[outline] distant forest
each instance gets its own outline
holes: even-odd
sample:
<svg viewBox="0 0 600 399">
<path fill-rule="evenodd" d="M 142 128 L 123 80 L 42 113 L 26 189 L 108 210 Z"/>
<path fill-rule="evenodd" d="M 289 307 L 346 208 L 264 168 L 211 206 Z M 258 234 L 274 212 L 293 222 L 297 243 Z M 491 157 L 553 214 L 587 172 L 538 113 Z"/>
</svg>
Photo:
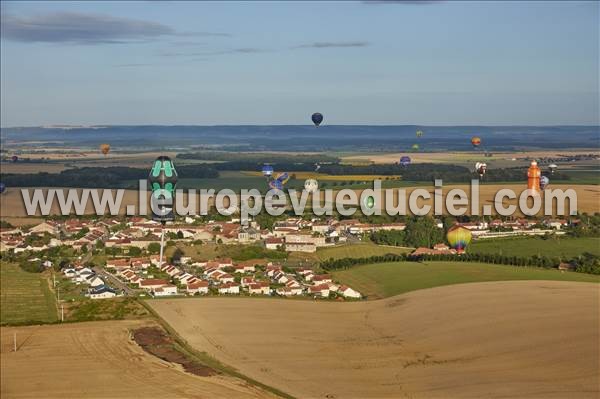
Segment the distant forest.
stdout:
<svg viewBox="0 0 600 399">
<path fill-rule="evenodd" d="M 149 171 L 145 169 L 125 167 L 86 167 L 65 170 L 59 173 L 53 174 L 43 172 L 34 174 L 0 174 L 1 181 L 9 187 L 70 187 L 93 188 L 129 188 L 136 189 L 138 180 L 147 178 Z M 476 173 L 463 166 L 440 164 L 416 164 L 405 167 L 393 164 L 355 165 L 327 164 L 321 166 L 320 172 L 337 176 L 352 175 L 370 175 L 401 176 L 403 181 L 426 182 L 431 182 L 435 179 L 441 179 L 445 182 L 460 183 L 466 183 L 478 177 Z M 177 167 L 179 178 L 206 179 L 219 177 L 219 171 L 234 170 L 259 170 L 262 164 L 249 161 L 233 161 L 215 164 L 182 165 Z M 522 168 L 507 168 L 503 169 L 489 169 L 483 180 L 487 182 L 508 182 L 515 181 L 523 182 L 526 178 L 526 170 Z M 289 172 L 312 171 L 316 168 L 313 163 L 273 163 L 274 169 Z M 569 180 L 569 176 L 556 172 L 552 179 L 561 180 Z"/>
</svg>

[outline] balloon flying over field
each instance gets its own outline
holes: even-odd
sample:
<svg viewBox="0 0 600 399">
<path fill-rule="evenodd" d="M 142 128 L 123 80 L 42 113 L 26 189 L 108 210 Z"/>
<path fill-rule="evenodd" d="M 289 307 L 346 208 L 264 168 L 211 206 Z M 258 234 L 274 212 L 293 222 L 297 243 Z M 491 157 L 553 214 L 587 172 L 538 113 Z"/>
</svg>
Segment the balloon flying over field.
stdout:
<svg viewBox="0 0 600 399">
<path fill-rule="evenodd" d="M 159 156 L 154 162 L 149 175 L 148 179 L 153 198 L 156 200 L 162 199 L 169 200 L 174 200 L 176 183 L 178 179 L 178 176 L 173 163 L 168 156 Z M 172 210 L 172 206 L 160 205 L 158 207 L 162 210 L 161 214 L 155 214 L 153 211 L 153 219 L 164 223 L 175 218 Z"/>
<path fill-rule="evenodd" d="M 304 184 L 304 187 L 307 192 L 312 193 L 317 191 L 318 189 L 318 181 L 315 179 L 307 179 Z"/>
<path fill-rule="evenodd" d="M 375 200 L 373 196 L 368 196 L 364 198 L 363 202 L 366 208 L 371 209 L 373 208 L 375 204 Z"/>
<path fill-rule="evenodd" d="M 12 163 L 13 162 L 17 162 L 19 158 L 18 157 L 17 155 L 13 155 L 11 158 Z"/>
<path fill-rule="evenodd" d="M 481 145 L 481 141 L 480 137 L 475 136 L 471 138 L 471 143 L 475 149 Z"/>
<path fill-rule="evenodd" d="M 283 183 L 280 181 L 276 179 L 271 179 L 268 184 L 271 189 L 278 190 L 283 190 Z"/>
<path fill-rule="evenodd" d="M 100 145 L 100 150 L 105 157 L 109 152 L 110 150 L 110 145 L 105 143 Z"/>
<path fill-rule="evenodd" d="M 5 184 L 0 182 L 0 194 L 1 194 L 6 190 L 6 186 Z"/>
<path fill-rule="evenodd" d="M 487 167 L 487 165 L 486 163 L 478 162 L 475 165 L 475 171 L 480 175 L 478 176 L 482 177 L 485 175 Z"/>
<path fill-rule="evenodd" d="M 262 168 L 262 170 L 263 176 L 267 177 L 271 177 L 274 171 L 273 166 L 272 166 L 268 164 L 264 164 Z"/>
<path fill-rule="evenodd" d="M 411 158 L 408 156 L 402 156 L 399 161 L 400 165 L 404 167 L 408 167 L 409 166 L 411 162 Z"/>
<path fill-rule="evenodd" d="M 554 172 L 558 167 L 557 165 L 553 163 L 548 166 L 551 172 L 551 174 L 554 174 Z"/>
<path fill-rule="evenodd" d="M 422 132 L 424 131 L 418 130 L 416 132 L 416 137 L 422 137 L 424 133 Z"/>
<path fill-rule="evenodd" d="M 541 176 L 540 179 L 540 186 L 541 190 L 544 190 L 549 183 L 550 181 L 548 177 L 546 176 Z"/>
<path fill-rule="evenodd" d="M 412 148 L 413 152 L 414 151 L 420 150 L 418 149 L 420 148 L 418 144 L 413 144 L 411 148 Z"/>
<path fill-rule="evenodd" d="M 463 253 L 466 249 L 470 242 L 472 237 L 472 234 L 470 230 L 464 227 L 457 225 L 455 225 L 448 230 L 447 235 L 447 239 L 451 247 L 455 249 L 459 253 Z"/>
<path fill-rule="evenodd" d="M 311 117 L 313 124 L 317 127 L 321 124 L 323 120 L 323 116 L 322 114 L 317 112 L 318 113 L 313 113 Z"/>
</svg>

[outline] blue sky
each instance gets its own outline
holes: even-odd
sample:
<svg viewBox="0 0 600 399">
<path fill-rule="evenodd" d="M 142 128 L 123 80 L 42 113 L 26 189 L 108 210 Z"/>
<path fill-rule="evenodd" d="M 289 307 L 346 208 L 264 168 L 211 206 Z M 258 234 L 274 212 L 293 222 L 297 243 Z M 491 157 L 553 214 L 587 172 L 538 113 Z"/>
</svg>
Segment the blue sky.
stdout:
<svg viewBox="0 0 600 399">
<path fill-rule="evenodd" d="M 2 2 L 1 91 L 1 126 L 69 124 L 306 124 L 312 112 L 321 111 L 329 124 L 509 125 L 599 124 L 599 40 L 600 10 L 598 2 L 520 1 L 490 2 L 453 1 L 361 2 L 162 2 L 154 1 L 116 2 Z"/>
</svg>

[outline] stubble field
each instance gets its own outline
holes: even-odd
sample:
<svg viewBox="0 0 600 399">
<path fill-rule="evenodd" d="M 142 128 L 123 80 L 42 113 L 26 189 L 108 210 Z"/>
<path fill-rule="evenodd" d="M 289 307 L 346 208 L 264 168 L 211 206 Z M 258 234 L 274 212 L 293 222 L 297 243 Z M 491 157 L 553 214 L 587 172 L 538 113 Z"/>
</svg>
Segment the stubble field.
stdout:
<svg viewBox="0 0 600 399">
<path fill-rule="evenodd" d="M 566 397 L 595 398 L 599 395 L 598 324 L 598 290 L 595 284 L 563 282 L 532 281 L 465 284 L 418 291 L 374 302 L 345 303 L 225 298 L 150 301 L 151 306 L 191 345 L 238 369 L 242 373 L 297 397 L 308 398 L 350 398 L 481 397 L 562 398 Z"/>
</svg>

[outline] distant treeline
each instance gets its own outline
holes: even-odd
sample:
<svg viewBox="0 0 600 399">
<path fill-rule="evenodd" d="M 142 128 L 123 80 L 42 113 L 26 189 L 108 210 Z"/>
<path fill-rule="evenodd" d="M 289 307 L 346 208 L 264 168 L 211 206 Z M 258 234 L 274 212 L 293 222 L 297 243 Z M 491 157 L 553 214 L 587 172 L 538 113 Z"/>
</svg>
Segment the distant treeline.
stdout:
<svg viewBox="0 0 600 399">
<path fill-rule="evenodd" d="M 431 255 L 413 256 L 409 254 L 388 254 L 381 256 L 374 256 L 366 258 L 351 258 L 331 259 L 321 262 L 320 266 L 328 272 L 336 270 L 345 270 L 360 265 L 378 263 L 397 262 L 410 261 L 408 262 L 437 261 L 472 262 L 526 267 L 557 268 L 561 261 L 561 259 L 557 257 L 550 258 L 545 256 L 534 255 L 530 257 L 524 257 L 510 256 L 499 254 L 466 253 L 459 256 L 455 255 Z M 574 266 L 576 272 L 600 275 L 600 258 L 590 253 L 585 253 L 580 256 L 569 260 L 568 263 Z"/>
<path fill-rule="evenodd" d="M 43 172 L 32 174 L 0 174 L 1 181 L 8 187 L 67 187 L 90 188 L 137 188 L 137 180 L 148 178 L 149 170 L 145 169 L 125 167 L 86 167 L 65 170 L 54 174 Z M 218 171 L 208 165 L 201 164 L 199 165 L 186 165 L 176 168 L 180 176 L 187 176 L 195 178 L 215 178 L 219 176 Z"/>
<path fill-rule="evenodd" d="M 268 153 L 221 152 L 214 151 L 212 152 L 188 153 L 177 154 L 176 158 L 181 159 L 217 161 L 235 162 L 236 161 L 251 161 L 256 165 L 262 165 L 265 163 L 273 164 L 282 163 L 302 164 L 329 163 L 337 163 L 341 160 L 338 158 L 322 154 L 292 154 Z"/>
</svg>

